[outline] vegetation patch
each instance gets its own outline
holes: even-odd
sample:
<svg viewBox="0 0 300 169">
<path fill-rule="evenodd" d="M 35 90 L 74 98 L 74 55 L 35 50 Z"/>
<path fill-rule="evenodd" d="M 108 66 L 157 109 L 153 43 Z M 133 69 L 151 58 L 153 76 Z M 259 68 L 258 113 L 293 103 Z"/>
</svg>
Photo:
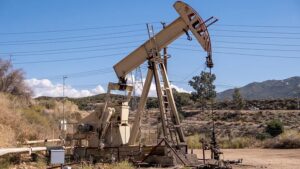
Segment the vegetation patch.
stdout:
<svg viewBox="0 0 300 169">
<path fill-rule="evenodd" d="M 289 130 L 272 139 L 269 139 L 264 142 L 264 147 L 267 148 L 280 148 L 285 149 L 296 148 L 300 148 L 300 132 L 295 130 Z"/>
</svg>

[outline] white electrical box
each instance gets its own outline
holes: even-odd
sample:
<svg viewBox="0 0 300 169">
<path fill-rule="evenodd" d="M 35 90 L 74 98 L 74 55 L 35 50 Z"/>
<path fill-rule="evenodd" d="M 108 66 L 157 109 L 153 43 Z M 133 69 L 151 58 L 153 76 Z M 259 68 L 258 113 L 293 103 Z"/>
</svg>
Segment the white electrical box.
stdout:
<svg viewBox="0 0 300 169">
<path fill-rule="evenodd" d="M 63 149 L 53 149 L 51 150 L 50 151 L 50 164 L 64 164 L 65 162 L 65 150 Z"/>
</svg>

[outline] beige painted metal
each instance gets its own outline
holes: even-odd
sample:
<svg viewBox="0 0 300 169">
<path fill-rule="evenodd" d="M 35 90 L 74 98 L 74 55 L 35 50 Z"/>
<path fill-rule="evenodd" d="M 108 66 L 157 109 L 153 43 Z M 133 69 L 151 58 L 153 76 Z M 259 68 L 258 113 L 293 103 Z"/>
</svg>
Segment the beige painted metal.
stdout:
<svg viewBox="0 0 300 169">
<path fill-rule="evenodd" d="M 177 19 L 167 26 L 153 37 L 151 38 L 155 39 L 157 47 L 157 52 L 158 52 L 165 47 L 175 40 L 180 36 L 185 33 L 185 31 L 191 30 L 194 35 L 205 51 L 211 53 L 211 48 L 209 35 L 206 26 L 201 18 L 195 10 L 194 10 L 188 5 L 179 1 L 174 4 L 174 7 L 179 14 L 180 15 Z M 119 79 L 124 81 L 126 75 L 137 67 L 143 63 L 148 59 L 149 53 L 153 48 L 151 39 L 150 39 L 135 50 L 115 65 L 114 64 L 114 69 Z"/>
<path fill-rule="evenodd" d="M 142 93 L 140 98 L 140 102 L 139 102 L 137 111 L 135 117 L 131 132 L 130 138 L 128 144 L 130 145 L 134 145 L 139 132 L 141 120 L 142 115 L 143 117 L 144 109 L 146 104 L 147 98 L 151 85 L 153 77 L 153 73 L 152 69 L 148 69 L 148 70 L 145 82 L 143 88 Z"/>
<path fill-rule="evenodd" d="M 208 33 L 207 28 L 204 22 L 198 13 L 192 8 L 188 5 L 183 2 L 182 2 L 179 1 L 174 4 L 174 7 L 176 10 L 180 15 L 180 16 L 188 26 L 193 34 L 206 52 L 211 52 L 211 48 L 210 37 Z"/>
<path fill-rule="evenodd" d="M 166 113 L 165 106 L 163 100 L 163 95 L 160 83 L 159 76 L 158 66 L 157 63 L 154 62 L 153 69 L 154 73 L 154 77 L 155 81 L 157 94 L 159 102 L 160 113 L 162 124 L 162 128 L 163 134 L 165 137 L 169 134 L 167 129 L 166 122 L 166 118 L 165 111 Z"/>
<path fill-rule="evenodd" d="M 168 139 L 171 134 L 172 133 L 168 130 L 169 124 L 167 116 L 167 111 L 165 105 L 164 94 L 166 94 L 168 105 L 168 110 L 171 109 L 170 112 L 172 123 L 180 142 L 185 142 L 184 135 L 181 127 L 179 118 L 172 92 L 168 78 L 166 73 L 166 69 L 159 52 L 164 48 L 189 30 L 193 33 L 199 43 L 200 43 L 204 50 L 208 52 L 207 60 L 208 64 L 211 59 L 211 48 L 209 35 L 205 23 L 195 11 L 188 5 L 182 2 L 175 2 L 174 7 L 180 16 L 158 33 L 154 35 L 147 41 L 115 65 L 114 64 L 114 69 L 119 80 L 119 83 L 109 83 L 105 103 L 102 112 L 96 115 L 96 118 L 91 121 L 98 123 L 99 135 L 98 139 L 96 133 L 92 134 L 89 141 L 94 142 L 99 144 L 102 139 L 107 146 L 119 146 L 128 143 L 128 145 L 134 145 L 137 139 L 140 127 L 141 120 L 144 110 L 153 77 L 154 78 L 160 107 L 160 114 L 162 121 L 162 128 L 164 137 Z M 130 125 L 128 121 L 129 112 L 128 103 L 130 99 L 133 87 L 126 84 L 126 78 L 127 74 L 148 60 L 149 64 L 149 68 L 136 115 L 133 124 L 132 130 L 130 132 Z M 129 92 L 127 99 L 121 106 L 121 112 L 114 112 L 114 109 L 110 108 L 108 104 L 111 90 L 121 90 Z M 160 84 L 160 77 L 161 75 L 164 85 L 163 90 Z"/>
<path fill-rule="evenodd" d="M 109 124 L 110 126 L 111 116 L 115 113 L 115 109 L 113 108 L 107 107 L 109 102 L 110 102 L 110 94 L 112 90 L 122 90 L 127 91 L 127 97 L 126 101 L 122 103 L 121 108 L 121 122 L 124 121 L 122 122 L 126 121 L 126 123 L 128 123 L 128 119 L 129 113 L 128 103 L 130 100 L 133 89 L 133 86 L 127 85 L 122 86 L 118 83 L 111 83 L 111 81 L 108 85 L 108 89 L 107 89 L 105 105 L 104 105 L 102 113 L 100 114 L 99 133 L 99 139 L 102 140 L 104 139 L 104 135 L 105 137 Z M 128 130 L 126 127 L 125 129 L 121 129 L 126 131 Z M 126 143 L 128 142 L 129 136 L 127 140 L 127 139 Z M 125 126 L 125 124 L 122 125 Z M 125 127 L 120 127 L 123 128 Z"/>
<path fill-rule="evenodd" d="M 166 115 L 165 117 L 166 110 L 164 106 L 162 92 L 160 84 L 157 66 L 157 63 L 159 63 L 160 69 L 164 84 L 170 108 L 171 108 L 171 114 L 180 142 L 185 142 L 183 130 L 180 126 L 180 122 L 176 106 L 168 78 L 165 66 L 162 62 L 156 62 L 155 59 L 160 59 L 160 55 L 155 58 L 151 58 L 155 52 L 158 53 L 163 48 L 175 40 L 184 33 L 190 30 L 194 35 L 204 50 L 208 52 L 207 61 L 207 65 L 212 67 L 211 56 L 211 48 L 210 39 L 205 23 L 197 13 L 196 11 L 186 4 L 179 1 L 174 4 L 174 7 L 181 17 L 178 18 L 153 37 L 149 37 L 149 40 L 142 45 L 114 66 L 115 71 L 120 80 L 120 81 L 124 80 L 126 75 L 131 71 L 147 60 L 152 61 L 152 68 L 154 72 L 154 76 L 156 83 L 156 87 L 158 98 L 160 102 L 160 109 L 162 121 L 164 137 L 168 134 L 165 125 Z M 140 126 L 141 119 L 146 99 L 149 89 L 147 87 L 144 92 L 141 97 L 140 109 L 139 108 L 136 114 L 135 119 L 129 142 L 129 145 L 134 145 L 135 142 L 138 135 L 138 130 Z M 153 72 L 151 77 L 147 75 L 146 83 L 151 83 L 153 76 Z"/>
<path fill-rule="evenodd" d="M 114 64 L 114 69 L 117 75 L 120 79 L 124 79 L 127 74 L 143 63 L 148 59 L 148 55 L 151 49 L 153 49 L 152 45 L 151 40 L 148 40 L 142 45 L 127 56 L 115 65 Z M 158 48 L 159 52 L 163 47 L 165 47 L 184 33 L 183 29 L 188 29 L 188 28 L 185 22 L 180 18 L 178 18 L 164 29 L 164 30 L 161 31 L 154 37 L 156 41 Z"/>
<path fill-rule="evenodd" d="M 162 75 L 163 80 L 164 84 L 164 88 L 166 92 L 168 100 L 171 110 L 171 115 L 172 115 L 174 119 L 173 123 L 174 122 L 176 130 L 177 131 L 180 142 L 185 142 L 184 134 L 181 126 L 180 125 L 180 121 L 178 113 L 174 99 L 171 86 L 170 85 L 167 74 L 164 64 L 160 64 L 161 75 Z"/>
</svg>

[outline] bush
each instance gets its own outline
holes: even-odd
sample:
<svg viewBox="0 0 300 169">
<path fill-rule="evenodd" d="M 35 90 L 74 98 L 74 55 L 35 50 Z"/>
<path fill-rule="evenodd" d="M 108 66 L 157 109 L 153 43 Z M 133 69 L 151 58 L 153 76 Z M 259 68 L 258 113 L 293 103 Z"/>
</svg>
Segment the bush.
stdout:
<svg viewBox="0 0 300 169">
<path fill-rule="evenodd" d="M 266 132 L 272 136 L 273 137 L 275 137 L 279 135 L 284 132 L 284 128 L 282 122 L 280 120 L 274 119 L 276 120 L 273 120 L 267 123 L 266 130 Z"/>
</svg>

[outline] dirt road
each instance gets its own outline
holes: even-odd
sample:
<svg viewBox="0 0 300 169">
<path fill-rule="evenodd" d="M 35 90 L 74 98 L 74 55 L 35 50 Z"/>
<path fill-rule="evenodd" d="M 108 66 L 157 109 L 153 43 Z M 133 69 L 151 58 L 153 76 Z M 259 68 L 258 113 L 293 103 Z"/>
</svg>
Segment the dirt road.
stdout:
<svg viewBox="0 0 300 169">
<path fill-rule="evenodd" d="M 258 168 L 275 169 L 300 169 L 300 149 L 226 149 L 222 150 L 224 153 L 224 159 L 227 160 L 236 160 L 241 158 L 244 160 L 243 161 L 242 165 L 234 166 L 233 165 L 233 169 L 254 169 Z M 194 150 L 194 153 L 197 153 L 198 157 L 202 159 L 202 152 L 199 150 Z"/>
</svg>

